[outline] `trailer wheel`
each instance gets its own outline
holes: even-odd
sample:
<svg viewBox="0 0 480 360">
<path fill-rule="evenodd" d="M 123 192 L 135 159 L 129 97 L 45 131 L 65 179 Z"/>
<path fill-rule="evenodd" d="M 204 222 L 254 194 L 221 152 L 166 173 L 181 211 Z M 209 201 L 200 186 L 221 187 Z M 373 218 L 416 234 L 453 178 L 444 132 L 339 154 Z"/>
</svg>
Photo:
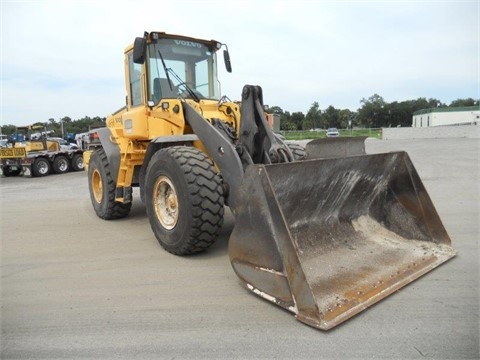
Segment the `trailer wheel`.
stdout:
<svg viewBox="0 0 480 360">
<path fill-rule="evenodd" d="M 71 163 L 73 172 L 74 171 L 80 171 L 84 169 L 84 167 L 83 154 L 77 154 L 73 155 Z"/>
<path fill-rule="evenodd" d="M 70 165 L 69 161 L 66 157 L 62 155 L 57 155 L 59 156 L 56 156 L 53 162 L 53 170 L 55 174 L 60 174 L 67 173 L 70 169 Z"/>
<path fill-rule="evenodd" d="M 12 176 L 12 171 L 9 166 L 3 166 L 2 169 L 2 173 L 4 177 L 8 177 Z"/>
<path fill-rule="evenodd" d="M 127 203 L 115 202 L 115 182 L 112 178 L 107 157 L 103 149 L 98 149 L 91 155 L 88 171 L 88 179 L 91 202 L 98 217 L 107 220 L 122 218 L 129 214 L 131 207 L 131 202 Z"/>
<path fill-rule="evenodd" d="M 32 165 L 32 176 L 36 177 L 40 177 L 49 175 L 51 171 L 51 168 L 50 163 L 47 158 L 41 157 L 40 157 L 35 159 Z"/>
<path fill-rule="evenodd" d="M 175 146 L 160 150 L 153 155 L 146 170 L 145 187 L 145 199 L 146 209 L 150 224 L 155 235 L 161 246 L 169 252 L 178 255 L 187 255 L 203 251 L 214 243 L 223 224 L 224 202 L 222 183 L 220 177 L 215 171 L 213 164 L 205 154 L 195 148 L 182 146 Z"/>
<path fill-rule="evenodd" d="M 7 177 L 17 176 L 21 174 L 22 168 L 13 170 L 10 166 L 4 166 L 2 170 L 4 176 Z"/>
</svg>

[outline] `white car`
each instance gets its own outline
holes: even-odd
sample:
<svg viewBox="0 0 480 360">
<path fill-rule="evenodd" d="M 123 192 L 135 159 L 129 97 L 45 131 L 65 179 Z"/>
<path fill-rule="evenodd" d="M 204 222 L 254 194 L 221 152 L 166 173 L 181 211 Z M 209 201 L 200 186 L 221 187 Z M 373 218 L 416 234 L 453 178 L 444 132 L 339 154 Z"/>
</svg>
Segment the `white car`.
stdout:
<svg viewBox="0 0 480 360">
<path fill-rule="evenodd" d="M 339 132 L 338 132 L 337 128 L 328 128 L 326 134 L 327 137 L 336 137 L 340 136 Z"/>
<path fill-rule="evenodd" d="M 65 139 L 61 138 L 53 137 L 51 137 L 47 139 L 49 140 L 59 142 L 60 146 L 61 151 L 70 150 L 78 149 L 78 147 L 77 145 L 72 143 L 68 143 Z"/>
</svg>

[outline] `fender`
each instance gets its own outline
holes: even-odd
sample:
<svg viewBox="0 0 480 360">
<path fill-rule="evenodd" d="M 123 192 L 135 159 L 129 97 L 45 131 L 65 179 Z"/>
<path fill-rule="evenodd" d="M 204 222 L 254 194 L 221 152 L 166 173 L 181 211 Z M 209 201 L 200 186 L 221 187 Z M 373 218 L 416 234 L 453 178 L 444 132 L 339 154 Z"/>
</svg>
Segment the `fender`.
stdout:
<svg viewBox="0 0 480 360">
<path fill-rule="evenodd" d="M 140 175 L 142 179 L 142 176 L 146 174 L 146 169 L 151 158 L 155 152 L 162 148 L 175 145 L 184 144 L 190 144 L 195 141 L 199 140 L 198 136 L 194 134 L 187 134 L 184 135 L 161 136 L 153 139 L 148 146 L 143 163 Z M 139 182 L 143 185 L 142 181 Z"/>
<path fill-rule="evenodd" d="M 184 144 L 184 145 L 193 143 L 195 141 L 199 140 L 198 136 L 194 134 L 187 134 L 184 135 L 161 136 L 153 139 L 148 146 L 143 163 L 138 176 L 138 181 L 140 189 L 140 196 L 143 203 L 144 201 L 144 190 L 146 170 L 149 162 L 154 153 L 161 149 L 166 147 L 175 145 Z"/>
<path fill-rule="evenodd" d="M 102 128 L 95 129 L 95 131 L 98 135 L 99 140 L 104 151 L 107 157 L 110 171 L 112 178 L 116 182 L 118 178 L 119 169 L 120 165 L 120 147 L 116 143 L 112 141 L 111 137 L 112 135 L 110 129 L 106 127 Z"/>
</svg>

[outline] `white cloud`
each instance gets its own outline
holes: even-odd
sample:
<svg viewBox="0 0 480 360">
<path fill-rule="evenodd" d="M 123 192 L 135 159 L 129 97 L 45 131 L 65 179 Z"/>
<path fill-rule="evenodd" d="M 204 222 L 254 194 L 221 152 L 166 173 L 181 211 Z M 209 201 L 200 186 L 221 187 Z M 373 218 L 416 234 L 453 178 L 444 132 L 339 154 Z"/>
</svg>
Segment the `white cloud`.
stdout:
<svg viewBox="0 0 480 360">
<path fill-rule="evenodd" d="M 232 57 L 233 75 L 220 69 L 223 92 L 233 99 L 239 99 L 244 83 L 257 84 L 263 86 L 265 104 L 281 106 L 284 110 L 307 112 L 313 101 L 318 101 L 321 108 L 332 106 L 357 110 L 361 99 L 377 93 L 389 101 L 402 101 L 419 97 L 436 98 L 447 103 L 458 98 L 479 97 L 479 5 L 477 1 L 412 2 L 312 1 L 178 1 L 172 2 L 138 1 L 1 1 L 2 75 L 1 124 L 22 124 L 67 116 L 77 119 L 86 116 L 105 116 L 123 105 L 125 94 L 123 82 L 123 49 L 144 31 L 162 31 L 227 42 Z"/>
</svg>

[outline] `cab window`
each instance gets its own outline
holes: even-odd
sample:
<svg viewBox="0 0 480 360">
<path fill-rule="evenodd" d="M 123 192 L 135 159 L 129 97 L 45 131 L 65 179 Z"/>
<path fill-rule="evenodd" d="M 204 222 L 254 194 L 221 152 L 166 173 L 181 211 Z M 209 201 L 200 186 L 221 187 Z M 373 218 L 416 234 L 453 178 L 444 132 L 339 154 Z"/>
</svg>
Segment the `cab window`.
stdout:
<svg viewBox="0 0 480 360">
<path fill-rule="evenodd" d="M 142 104 L 142 93 L 141 78 L 142 64 L 137 64 L 133 62 L 133 53 L 128 55 L 130 80 L 130 106 L 137 106 Z"/>
</svg>

